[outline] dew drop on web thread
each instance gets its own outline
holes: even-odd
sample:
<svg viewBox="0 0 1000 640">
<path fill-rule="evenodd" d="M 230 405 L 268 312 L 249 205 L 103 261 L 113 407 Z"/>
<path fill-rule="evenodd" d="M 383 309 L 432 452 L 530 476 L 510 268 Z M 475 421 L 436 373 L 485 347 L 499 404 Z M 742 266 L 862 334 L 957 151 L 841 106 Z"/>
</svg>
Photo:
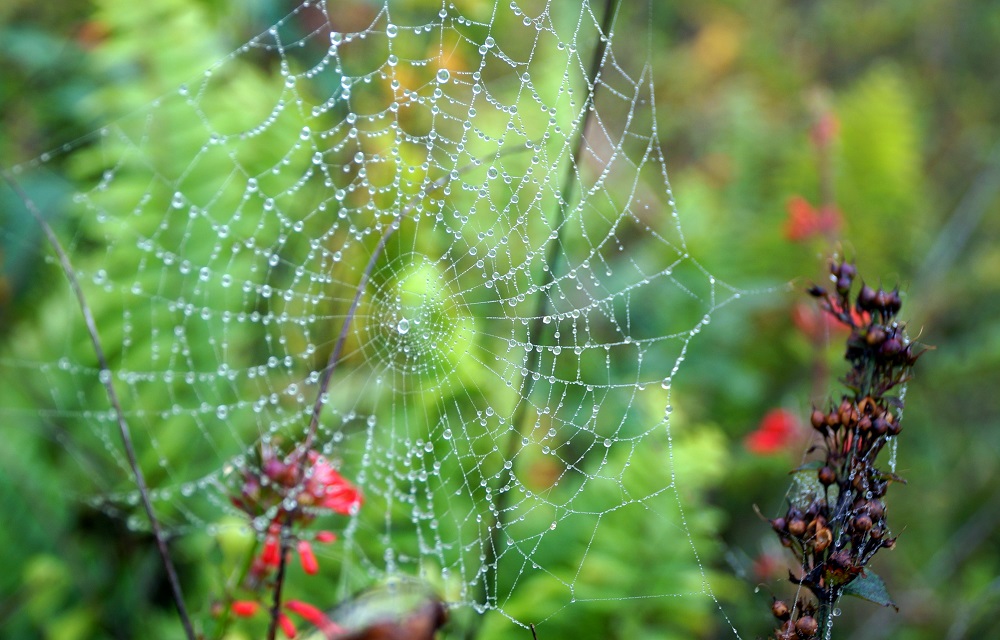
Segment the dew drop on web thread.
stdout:
<svg viewBox="0 0 1000 640">
<path fill-rule="evenodd" d="M 622 37 L 651 28 L 616 14 L 606 20 L 604 2 L 555 7 L 541 15 L 515 3 L 499 5 L 487 20 L 452 5 L 429 14 L 391 1 L 375 5 L 365 26 L 350 27 L 325 4 L 305 3 L 219 61 L 192 68 L 178 89 L 94 133 L 91 180 L 79 183 L 67 216 L 87 224 L 72 256 L 103 327 L 120 327 L 111 374 L 125 396 L 143 458 L 159 471 L 154 497 L 179 531 L 218 531 L 247 524 L 246 514 L 231 499 L 261 467 L 260 451 L 301 441 L 319 396 L 321 409 L 314 450 L 367 496 L 363 507 L 330 520 L 360 584 L 397 574 L 416 575 L 439 587 L 451 604 L 506 611 L 521 582 L 549 580 L 562 605 L 587 606 L 576 597 L 590 579 L 588 571 L 632 518 L 654 519 L 678 534 L 684 550 L 701 544 L 675 505 L 685 495 L 670 461 L 688 451 L 670 437 L 684 405 L 673 382 L 684 377 L 689 345 L 711 326 L 715 312 L 744 293 L 711 275 L 690 252 L 669 182 L 654 120 L 635 115 L 651 108 L 656 89 L 645 65 L 657 63 L 643 38 Z M 68 416 L 110 462 L 108 477 L 127 483 L 116 446 L 107 439 L 108 415 L 77 389 L 98 381 L 85 353 L 58 356 L 44 352 L 16 355 L 17 368 L 51 390 L 48 410 Z M 605 594 L 610 599 L 692 597 L 716 605 L 709 578 L 695 596 L 677 579 Z M 98 491 L 108 510 L 128 509 L 134 489 Z M 328 388 L 319 394 L 328 359 L 343 330 L 343 350 Z M 243 82 L 248 103 L 236 107 L 228 97 Z M 685 550 L 687 567 L 708 576 L 698 556 Z M 61 151 L 85 160 L 86 144 Z M 259 74 L 258 60 L 268 60 L 274 73 Z"/>
</svg>

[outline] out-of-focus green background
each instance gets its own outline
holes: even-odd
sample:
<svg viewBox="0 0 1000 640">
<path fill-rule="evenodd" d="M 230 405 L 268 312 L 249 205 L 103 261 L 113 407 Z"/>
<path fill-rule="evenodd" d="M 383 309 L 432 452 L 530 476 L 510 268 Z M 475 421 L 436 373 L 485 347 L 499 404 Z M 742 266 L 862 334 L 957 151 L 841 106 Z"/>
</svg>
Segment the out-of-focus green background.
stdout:
<svg viewBox="0 0 1000 640">
<path fill-rule="evenodd" d="M 673 392 L 690 436 L 679 445 L 681 470 L 691 469 L 683 499 L 726 616 L 743 637 L 769 634 L 768 593 L 784 572 L 782 553 L 753 507 L 770 516 L 780 510 L 788 475 L 806 447 L 802 439 L 771 455 L 748 451 L 743 440 L 770 410 L 782 407 L 804 417 L 811 401 L 832 393 L 841 364 L 836 344 L 818 352 L 794 318 L 806 282 L 821 276 L 828 238 L 788 239 L 788 199 L 835 203 L 843 217 L 841 248 L 857 259 L 862 275 L 905 290 L 904 315 L 920 342 L 935 347 L 920 363 L 909 390 L 897 471 L 910 482 L 889 491 L 889 522 L 901 535 L 897 548 L 874 562 L 900 607 L 899 613 L 862 602 L 843 602 L 835 638 L 980 638 L 993 636 L 1000 605 L 1000 334 L 1000 153 L 1000 4 L 949 0 L 864 2 L 709 1 L 670 2 L 655 9 L 652 44 L 661 140 L 689 245 L 710 272 L 745 289 L 776 287 L 719 312 L 694 344 Z M 282 3 L 173 0 L 40 3 L 12 0 L 0 7 L 0 162 L 6 166 L 38 155 L 154 99 L 286 13 Z M 73 484 L 72 435 L 19 428 L 7 414 L 0 434 L 0 637 L 177 637 L 179 632 L 149 539 L 71 499 L 65 488 Z M 686 612 L 658 601 L 603 606 L 578 637 L 732 637 L 730 624 L 708 599 Z M 0 281 L 0 342 L 53 312 L 76 318 L 76 308 L 53 309 L 49 300 L 55 277 L 37 275 L 40 250 L 5 242 L 27 218 L 4 213 Z M 200 611 L 208 609 L 216 548 L 193 535 L 178 544 L 180 568 Z M 657 550 L 630 544 L 605 553 L 612 584 L 649 581 Z M 569 608 L 566 618 L 541 627 L 543 640 L 565 637 L 579 620 Z M 65 193 L 65 179 L 55 170 L 31 186 L 34 193 Z M 359 29 L 370 10 L 344 2 L 341 19 Z M 523 613 L 544 596 L 526 584 L 512 607 Z M 527 637 L 498 620 L 487 629 L 497 637 Z M 814 131 L 832 122 L 829 147 L 817 147 Z M 4 190 L 3 209 L 22 211 Z M 261 62 L 254 74 L 274 74 L 274 66 Z M 824 367 L 830 372 L 820 389 L 815 378 Z"/>
</svg>

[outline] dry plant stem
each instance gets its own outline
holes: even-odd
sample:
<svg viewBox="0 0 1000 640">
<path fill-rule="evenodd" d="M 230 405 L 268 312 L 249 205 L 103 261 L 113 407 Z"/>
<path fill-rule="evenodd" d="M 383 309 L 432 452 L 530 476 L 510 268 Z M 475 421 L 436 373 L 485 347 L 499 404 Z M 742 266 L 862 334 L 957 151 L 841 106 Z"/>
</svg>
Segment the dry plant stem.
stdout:
<svg viewBox="0 0 1000 640">
<path fill-rule="evenodd" d="M 854 294 L 857 271 L 853 264 L 834 258 L 829 267 L 832 290 L 813 285 L 809 290 L 824 312 L 851 330 L 846 342 L 845 358 L 851 365 L 843 381 L 846 391 L 837 402 L 831 400 L 827 408 L 814 407 L 809 421 L 822 440 L 814 449 L 824 453 L 819 459 L 798 468 L 793 473 L 814 474 L 813 488 L 790 500 L 786 514 L 769 522 L 784 547 L 789 548 L 801 566 L 800 575 L 789 574 L 790 582 L 802 588 L 791 604 L 776 599 L 772 604 L 772 613 L 779 621 L 773 637 L 777 640 L 812 640 L 830 637 L 833 606 L 843 594 L 856 595 L 884 606 L 894 606 L 879 577 L 867 565 L 881 548 L 892 549 L 896 541 L 887 525 L 885 497 L 890 483 L 903 480 L 876 467 L 879 454 L 890 439 L 900 435 L 903 398 L 889 393 L 909 380 L 912 368 L 923 351 L 911 343 L 906 334 L 905 324 L 896 320 L 902 302 L 898 290 L 873 289 L 865 284 Z M 836 497 L 831 505 L 831 490 L 836 489 Z"/>
<path fill-rule="evenodd" d="M 0 172 L 4 180 L 24 203 L 30 213 L 42 229 L 50 245 L 57 256 L 61 267 L 79 304 L 99 367 L 99 376 L 115 413 L 124 450 L 131 470 L 134 475 L 144 508 L 171 588 L 172 596 L 188 640 L 197 640 L 184 600 L 179 581 L 162 528 L 155 514 L 143 473 L 138 464 L 129 428 L 125 419 L 122 407 L 112 381 L 111 371 L 101 344 L 95 320 L 65 251 L 50 225 L 46 222 L 34 201 L 7 172 Z"/>
<path fill-rule="evenodd" d="M 619 8 L 620 0 L 606 0 L 599 37 L 594 50 L 589 69 L 588 78 L 589 95 L 583 106 L 578 138 L 575 145 L 572 159 L 567 167 L 559 199 L 555 224 L 556 236 L 549 248 L 545 263 L 547 270 L 543 271 L 542 280 L 528 337 L 528 344 L 539 345 L 544 324 L 542 319 L 547 307 L 546 291 L 555 280 L 555 271 L 558 263 L 569 200 L 577 183 L 580 161 L 585 140 L 584 135 L 592 116 L 592 108 L 597 88 L 597 78 L 604 60 L 611 35 L 611 29 Z M 505 510 L 507 506 L 510 484 L 514 476 L 513 464 L 511 469 L 502 472 L 498 484 L 495 515 L 490 528 L 489 544 L 485 550 L 487 571 L 483 578 L 481 594 L 485 603 L 488 597 L 489 583 L 495 581 L 497 557 L 496 553 Z M 530 374 L 522 376 L 520 387 L 521 400 L 511 421 L 512 428 L 505 449 L 505 459 L 513 461 L 518 445 L 523 433 L 533 382 L 530 372 L 537 367 L 540 356 L 539 350 L 533 349 L 529 352 L 525 368 Z M 469 628 L 464 637 L 471 639 L 478 635 L 483 620 L 481 615 Z"/>
</svg>

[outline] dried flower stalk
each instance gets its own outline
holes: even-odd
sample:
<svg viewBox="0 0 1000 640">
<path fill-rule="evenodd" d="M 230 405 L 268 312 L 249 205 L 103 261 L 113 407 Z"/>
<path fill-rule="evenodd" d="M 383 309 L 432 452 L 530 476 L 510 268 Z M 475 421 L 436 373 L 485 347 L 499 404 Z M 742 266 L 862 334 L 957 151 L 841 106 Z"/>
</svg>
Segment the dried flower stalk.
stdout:
<svg viewBox="0 0 1000 640">
<path fill-rule="evenodd" d="M 898 289 L 887 291 L 862 284 L 852 301 L 852 290 L 857 273 L 854 264 L 835 259 L 830 266 L 832 289 L 813 286 L 808 290 L 825 312 L 850 329 L 845 356 L 851 367 L 842 382 L 848 391 L 826 409 L 814 408 L 809 420 L 823 441 L 814 448 L 825 455 L 795 470 L 811 489 L 791 500 L 785 515 L 769 522 L 783 545 L 791 550 L 802 567 L 800 575 L 790 574 L 790 580 L 802 588 L 793 606 L 775 599 L 771 611 L 780 623 L 773 635 L 778 640 L 808 640 L 829 635 L 834 607 L 842 595 L 855 595 L 885 606 L 894 606 L 880 578 L 867 567 L 878 550 L 894 548 L 896 541 L 887 524 L 885 496 L 891 482 L 903 482 L 897 475 L 876 467 L 880 451 L 901 432 L 902 391 L 921 352 L 907 337 L 904 324 L 895 320 L 902 304 Z"/>
</svg>

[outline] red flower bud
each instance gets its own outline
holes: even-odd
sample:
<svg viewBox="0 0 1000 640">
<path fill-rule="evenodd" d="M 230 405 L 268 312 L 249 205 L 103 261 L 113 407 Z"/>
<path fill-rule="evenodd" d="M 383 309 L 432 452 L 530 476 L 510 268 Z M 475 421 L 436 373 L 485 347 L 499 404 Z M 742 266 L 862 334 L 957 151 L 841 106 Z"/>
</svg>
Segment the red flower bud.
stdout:
<svg viewBox="0 0 1000 640">
<path fill-rule="evenodd" d="M 342 628 L 333 622 L 318 608 L 308 603 L 296 600 L 291 600 L 285 603 L 285 607 L 290 611 L 298 615 L 321 631 L 326 636 L 328 637 L 345 632 Z"/>
<path fill-rule="evenodd" d="M 298 542 L 297 548 L 303 570 L 310 575 L 315 575 L 319 570 L 319 566 L 310 543 L 304 539 Z"/>
<path fill-rule="evenodd" d="M 250 617 L 256 614 L 259 608 L 259 603 L 252 601 L 236 600 L 231 605 L 231 610 L 234 615 L 238 617 Z"/>
<path fill-rule="evenodd" d="M 264 548 L 261 555 L 261 560 L 265 565 L 276 566 L 280 565 L 281 553 L 279 541 L 279 536 L 270 532 L 265 541 Z"/>
<path fill-rule="evenodd" d="M 323 530 L 317 533 L 315 537 L 316 541 L 322 543 L 327 544 L 336 541 L 337 537 L 335 533 L 328 531 Z"/>
<path fill-rule="evenodd" d="M 278 623 L 284 634 L 289 638 L 294 638 L 297 634 L 297 630 L 293 622 L 283 613 L 278 613 Z"/>
</svg>

